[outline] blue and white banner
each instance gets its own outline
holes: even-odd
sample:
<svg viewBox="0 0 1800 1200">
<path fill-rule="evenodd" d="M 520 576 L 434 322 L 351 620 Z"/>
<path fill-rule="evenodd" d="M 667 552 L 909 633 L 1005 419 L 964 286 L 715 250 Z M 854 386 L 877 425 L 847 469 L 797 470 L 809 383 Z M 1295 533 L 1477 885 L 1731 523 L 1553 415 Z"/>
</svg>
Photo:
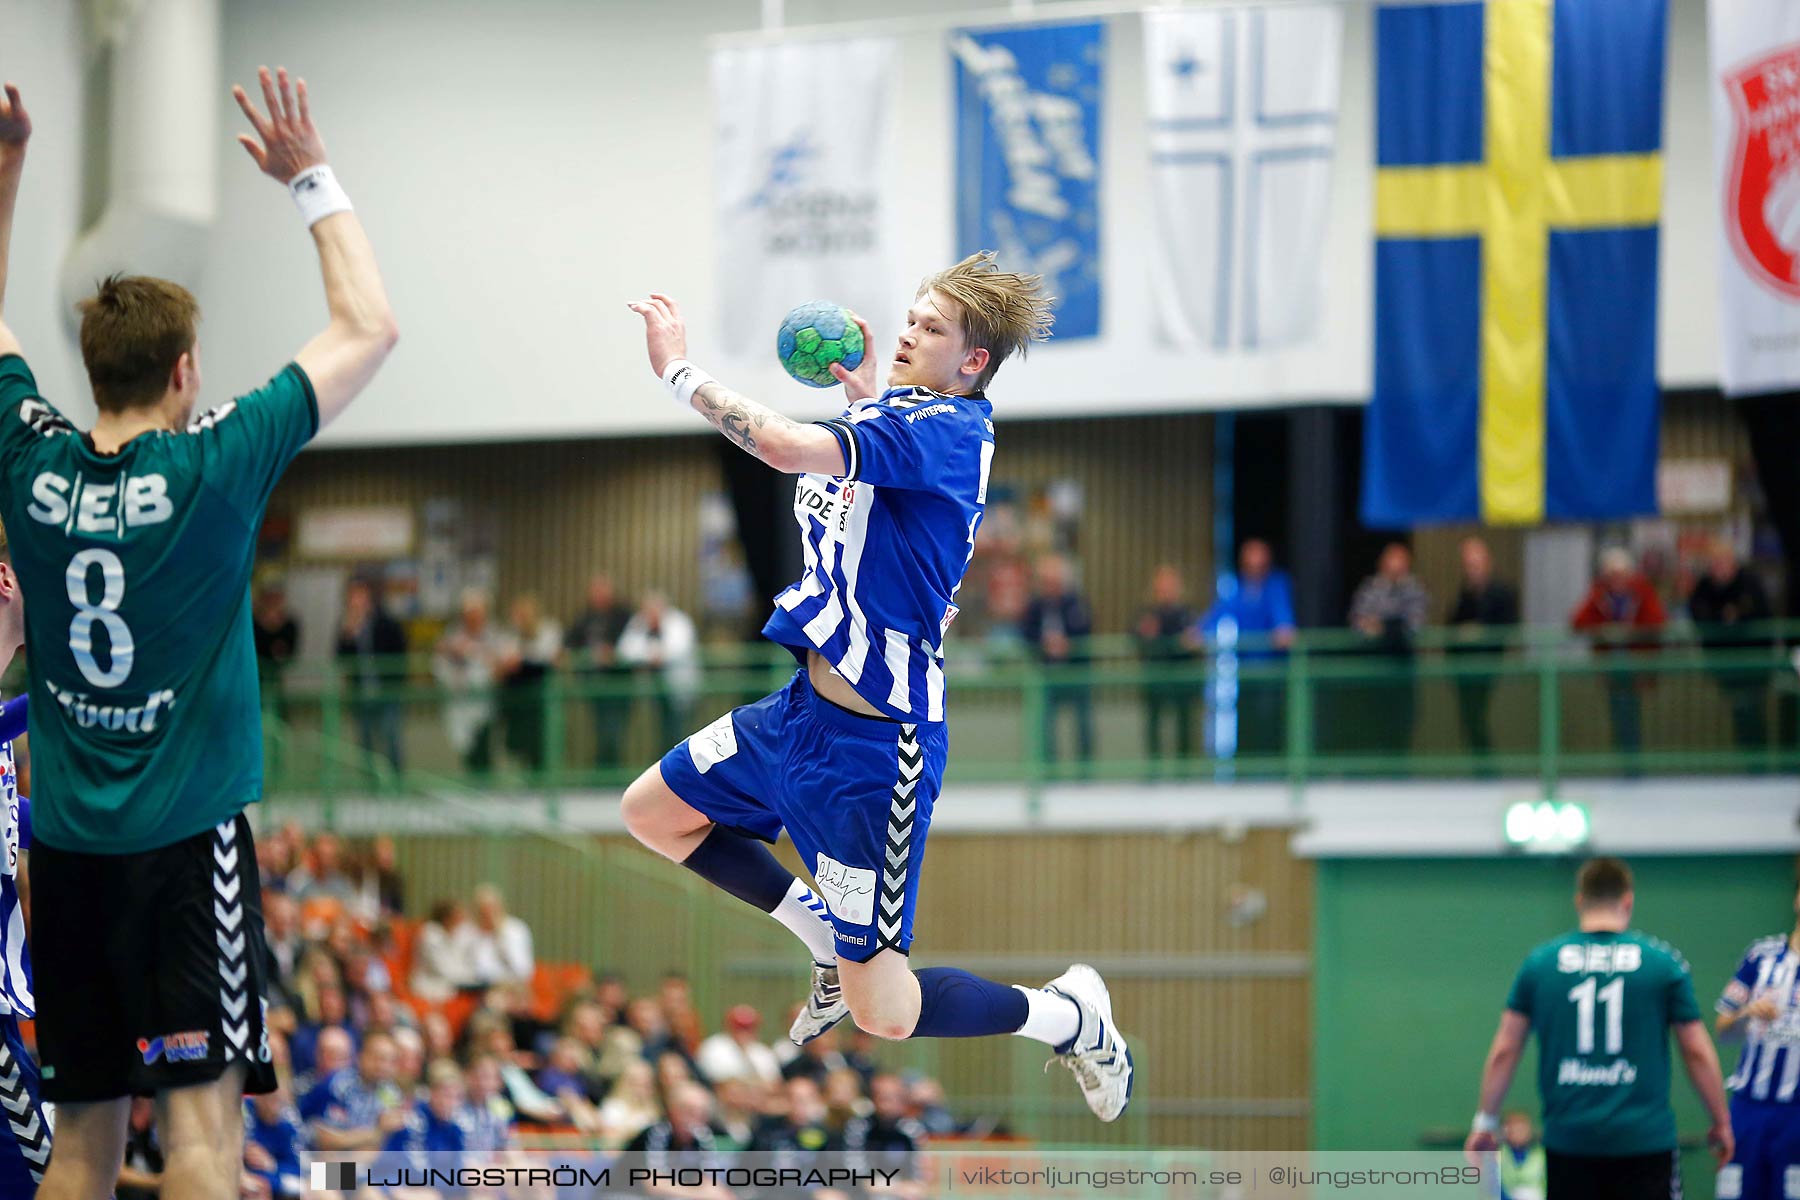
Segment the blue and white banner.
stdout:
<svg viewBox="0 0 1800 1200">
<path fill-rule="evenodd" d="M 1005 269 L 1041 274 L 1057 301 L 1054 335 L 1059 340 L 1096 337 L 1100 333 L 1101 285 L 1099 194 L 1101 109 L 1106 28 L 1099 22 L 955 32 L 950 44 L 957 71 L 957 239 L 960 254 L 995 248 Z"/>
<path fill-rule="evenodd" d="M 893 186 L 898 110 L 897 44 L 889 38 L 802 42 L 718 50 L 712 57 L 719 192 L 720 329 L 725 350 L 736 357 L 773 356 L 778 322 L 793 305 L 828 298 L 864 314 L 887 314 L 905 288 L 895 267 Z"/>
<path fill-rule="evenodd" d="M 1331 171 L 1338 103 L 1342 13 L 1333 5 L 1153 11 L 1143 17 L 1155 242 L 1163 252 L 1148 256 L 1160 340 L 1182 349 L 1267 350 L 1310 342 L 1318 333 L 1325 289 L 1323 248 L 1329 215 Z"/>
</svg>

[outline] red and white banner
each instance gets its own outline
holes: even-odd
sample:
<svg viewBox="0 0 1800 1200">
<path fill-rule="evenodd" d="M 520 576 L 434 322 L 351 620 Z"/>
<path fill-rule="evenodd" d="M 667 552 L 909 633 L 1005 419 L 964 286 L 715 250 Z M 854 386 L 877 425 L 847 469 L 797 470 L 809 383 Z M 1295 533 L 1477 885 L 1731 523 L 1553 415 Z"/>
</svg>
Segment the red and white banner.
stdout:
<svg viewBox="0 0 1800 1200">
<path fill-rule="evenodd" d="M 1730 395 L 1800 389 L 1800 5 L 1790 0 L 1711 0 L 1709 15 L 1719 213 L 1722 217 L 1721 292 L 1722 387 Z"/>
</svg>

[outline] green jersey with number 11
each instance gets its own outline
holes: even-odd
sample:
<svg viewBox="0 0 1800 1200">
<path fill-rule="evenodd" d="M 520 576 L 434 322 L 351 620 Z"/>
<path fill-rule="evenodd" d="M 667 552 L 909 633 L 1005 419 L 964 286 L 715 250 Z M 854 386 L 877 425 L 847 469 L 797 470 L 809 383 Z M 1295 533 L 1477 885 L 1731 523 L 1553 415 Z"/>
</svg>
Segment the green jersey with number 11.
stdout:
<svg viewBox="0 0 1800 1200">
<path fill-rule="evenodd" d="M 132 853 L 172 844 L 217 825 L 261 797 L 262 777 L 260 706 L 248 592 L 256 540 L 270 493 L 285 467 L 318 429 L 318 409 L 308 377 L 293 363 L 262 388 L 195 418 L 186 431 L 142 433 L 114 454 L 102 454 L 41 396 L 23 358 L 0 357 L 0 511 L 24 596 L 34 775 L 33 838 L 59 849 L 106 854 Z"/>
<path fill-rule="evenodd" d="M 1687 962 L 1675 949 L 1658 939 L 1629 930 L 1573 932 L 1533 949 L 1516 977 L 1505 1007 L 1528 1017 L 1540 1043 L 1538 1081 L 1543 1107 L 1545 1147 L 1568 1155 L 1633 1156 L 1672 1150 L 1676 1145 L 1676 1122 L 1670 1101 L 1671 1027 L 1701 1019 Z"/>
</svg>

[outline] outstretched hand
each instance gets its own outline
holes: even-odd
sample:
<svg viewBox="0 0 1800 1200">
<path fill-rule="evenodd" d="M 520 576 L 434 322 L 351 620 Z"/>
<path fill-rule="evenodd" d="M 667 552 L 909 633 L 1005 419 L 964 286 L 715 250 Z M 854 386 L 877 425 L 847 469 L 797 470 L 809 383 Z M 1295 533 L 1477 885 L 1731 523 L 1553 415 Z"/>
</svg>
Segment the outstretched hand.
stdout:
<svg viewBox="0 0 1800 1200">
<path fill-rule="evenodd" d="M 239 134 L 238 139 L 261 171 L 285 185 L 304 170 L 326 162 L 325 148 L 310 115 L 306 83 L 302 78 L 291 85 L 286 68 L 279 68 L 274 78 L 266 66 L 257 73 L 269 115 L 265 118 L 241 86 L 233 86 L 232 94 L 255 131 L 255 136 Z"/>
<path fill-rule="evenodd" d="M 686 357 L 685 325 L 678 303 L 669 296 L 652 292 L 647 300 L 629 301 L 626 306 L 644 318 L 648 356 L 653 372 L 660 378 L 671 361 Z"/>
<path fill-rule="evenodd" d="M 18 86 L 7 82 L 4 86 L 4 94 L 0 96 L 0 164 L 17 160 L 23 153 L 32 131 L 31 120 L 23 104 Z"/>
<path fill-rule="evenodd" d="M 846 370 L 841 363 L 832 363 L 829 368 L 833 376 L 844 385 L 847 397 L 852 403 L 875 397 L 878 393 L 873 335 L 869 324 L 859 315 L 852 313 L 852 317 L 862 332 L 864 349 L 862 359 L 855 371 Z"/>
</svg>

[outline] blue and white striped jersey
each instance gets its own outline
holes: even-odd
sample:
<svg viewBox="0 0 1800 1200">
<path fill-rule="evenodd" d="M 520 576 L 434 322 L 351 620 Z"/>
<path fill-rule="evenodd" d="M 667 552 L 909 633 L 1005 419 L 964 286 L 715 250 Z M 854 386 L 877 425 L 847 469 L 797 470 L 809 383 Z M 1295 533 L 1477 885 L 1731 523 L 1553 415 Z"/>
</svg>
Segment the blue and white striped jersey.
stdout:
<svg viewBox="0 0 1800 1200">
<path fill-rule="evenodd" d="M 1745 1031 L 1745 1044 L 1736 1070 L 1727 1081 L 1728 1089 L 1750 1099 L 1792 1104 L 1800 1087 L 1800 991 L 1797 987 L 1800 957 L 1791 947 L 1786 933 L 1756 940 L 1748 949 L 1733 979 L 1726 986 L 1716 1006 L 1721 1013 L 1735 1013 L 1754 1000 L 1770 998 L 1780 1010 L 1775 1020 L 1750 1019 L 1738 1026 Z"/>
<path fill-rule="evenodd" d="M 35 1016 L 32 979 L 25 928 L 16 879 L 22 853 L 31 849 L 29 799 L 20 794 L 11 740 L 0 743 L 0 821 L 0 917 L 0 1014 L 11 1013 L 28 1020 Z M 14 704 L 25 703 L 22 696 Z"/>
<path fill-rule="evenodd" d="M 861 696 L 888 717 L 907 722 L 944 721 L 943 640 L 958 610 L 954 602 L 970 560 L 984 509 L 994 447 L 991 406 L 984 396 L 945 396 L 923 389 L 896 388 L 823 424 L 838 438 L 847 464 L 844 476 L 802 475 L 793 508 L 803 536 L 805 565 L 801 579 L 780 594 L 762 633 L 804 659 L 815 647 Z"/>
</svg>

